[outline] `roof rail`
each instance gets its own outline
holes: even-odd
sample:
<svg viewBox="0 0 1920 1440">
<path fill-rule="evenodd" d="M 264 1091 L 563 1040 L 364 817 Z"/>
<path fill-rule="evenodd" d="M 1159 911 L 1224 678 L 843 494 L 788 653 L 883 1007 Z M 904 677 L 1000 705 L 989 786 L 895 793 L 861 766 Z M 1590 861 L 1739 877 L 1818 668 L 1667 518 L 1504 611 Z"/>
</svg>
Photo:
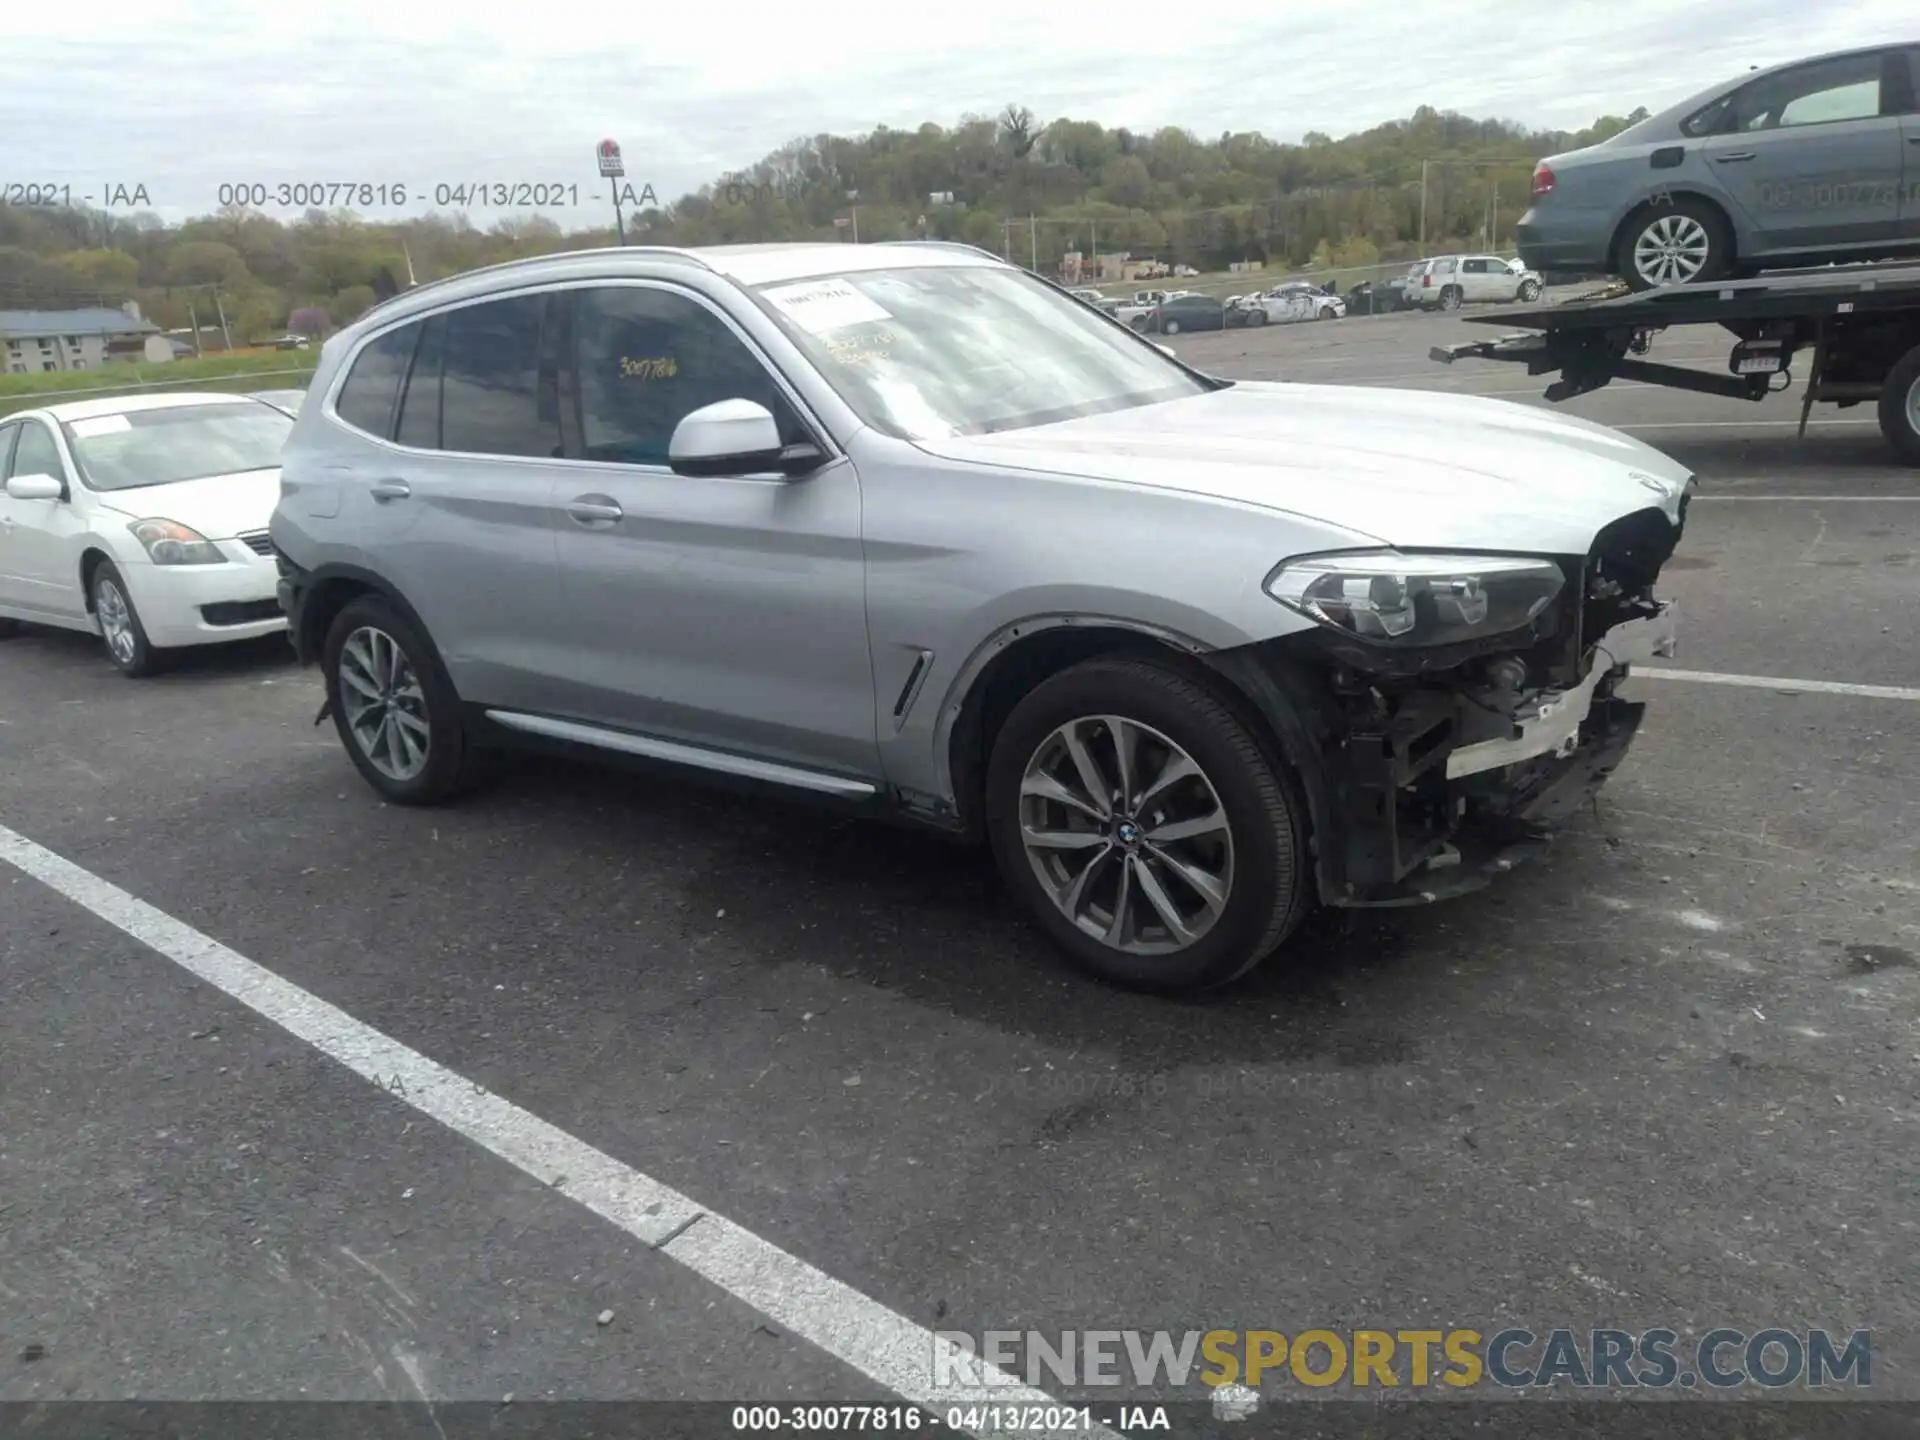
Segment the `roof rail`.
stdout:
<svg viewBox="0 0 1920 1440">
<path fill-rule="evenodd" d="M 981 247 L 963 242 L 940 240 L 899 240 L 872 242 L 879 244 L 903 246 L 915 246 L 940 249 L 984 256 L 1002 264 L 1009 263 L 1005 258 Z"/>
<path fill-rule="evenodd" d="M 638 253 L 654 257 L 669 257 L 712 271 L 712 266 L 690 249 L 667 246 L 623 246 L 615 245 L 529 256 L 478 267 L 415 285 L 369 308 L 354 323 L 380 313 L 411 297 L 478 276 L 558 261 L 579 261 L 591 257 L 603 257 L 610 251 Z"/>
</svg>

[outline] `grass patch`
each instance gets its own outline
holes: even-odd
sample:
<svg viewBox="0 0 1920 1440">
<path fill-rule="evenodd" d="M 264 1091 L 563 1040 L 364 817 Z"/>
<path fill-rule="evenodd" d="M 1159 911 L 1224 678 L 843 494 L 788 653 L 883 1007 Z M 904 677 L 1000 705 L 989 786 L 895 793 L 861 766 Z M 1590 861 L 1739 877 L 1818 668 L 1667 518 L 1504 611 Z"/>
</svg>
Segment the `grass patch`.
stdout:
<svg viewBox="0 0 1920 1440">
<path fill-rule="evenodd" d="M 313 373 L 317 351 L 262 351 L 253 353 L 151 363 L 116 362 L 89 370 L 0 375 L 0 413 L 76 399 L 102 397 L 118 393 L 166 393 L 189 388 L 236 390 L 306 387 Z"/>
</svg>

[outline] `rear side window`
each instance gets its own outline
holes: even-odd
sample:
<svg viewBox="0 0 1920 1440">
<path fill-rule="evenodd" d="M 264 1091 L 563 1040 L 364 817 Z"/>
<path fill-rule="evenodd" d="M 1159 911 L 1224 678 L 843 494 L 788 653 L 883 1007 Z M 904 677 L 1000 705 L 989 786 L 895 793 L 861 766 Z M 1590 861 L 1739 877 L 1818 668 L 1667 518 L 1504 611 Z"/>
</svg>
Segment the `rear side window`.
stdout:
<svg viewBox="0 0 1920 1440">
<path fill-rule="evenodd" d="M 399 444 L 422 449 L 440 448 L 442 377 L 446 320 L 445 316 L 434 316 L 425 323 L 403 388 L 395 437 Z"/>
<path fill-rule="evenodd" d="M 1744 86 L 1734 97 L 1734 128 L 1744 133 L 1879 117 L 1885 56 L 1878 51 L 1795 67 Z"/>
<path fill-rule="evenodd" d="M 384 334 L 367 345 L 355 360 L 342 387 L 335 409 L 340 418 L 351 426 L 384 439 L 391 438 L 396 403 L 402 381 L 420 333 L 420 326 L 414 323 Z"/>
<path fill-rule="evenodd" d="M 554 458 L 562 454 L 558 407 L 551 387 L 541 384 L 542 329 L 549 309 L 560 310 L 560 304 L 545 294 L 513 297 L 464 307 L 447 313 L 442 380 L 441 446 L 446 450 L 477 454 Z"/>
</svg>

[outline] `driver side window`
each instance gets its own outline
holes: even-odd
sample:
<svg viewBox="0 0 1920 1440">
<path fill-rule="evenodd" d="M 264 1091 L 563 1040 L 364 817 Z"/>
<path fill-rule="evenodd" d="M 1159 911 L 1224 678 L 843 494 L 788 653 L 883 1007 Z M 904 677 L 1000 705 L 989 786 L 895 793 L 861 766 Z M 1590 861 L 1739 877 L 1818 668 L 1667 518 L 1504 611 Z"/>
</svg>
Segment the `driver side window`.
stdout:
<svg viewBox="0 0 1920 1440">
<path fill-rule="evenodd" d="M 64 487 L 67 482 L 66 472 L 53 436 L 44 424 L 34 421 L 25 421 L 19 427 L 19 437 L 7 478 L 17 475 L 48 474 L 61 481 Z"/>
<path fill-rule="evenodd" d="M 672 432 L 686 414 L 722 400 L 741 398 L 763 405 L 776 417 L 784 445 L 809 439 L 769 369 L 716 312 L 688 295 L 649 286 L 617 286 L 578 291 L 575 314 L 575 371 L 581 423 L 581 459 L 666 467 Z"/>
</svg>

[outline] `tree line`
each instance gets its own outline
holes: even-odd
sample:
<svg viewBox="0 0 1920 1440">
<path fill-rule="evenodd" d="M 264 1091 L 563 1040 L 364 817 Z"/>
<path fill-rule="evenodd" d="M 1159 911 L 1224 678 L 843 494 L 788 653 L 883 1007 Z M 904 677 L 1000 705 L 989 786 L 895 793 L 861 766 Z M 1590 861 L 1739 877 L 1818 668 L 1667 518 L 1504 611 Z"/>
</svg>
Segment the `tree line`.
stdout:
<svg viewBox="0 0 1920 1440">
<path fill-rule="evenodd" d="M 1009 105 L 997 115 L 854 136 L 806 136 L 667 205 L 650 204 L 623 217 L 628 243 L 685 245 L 829 239 L 949 239 L 973 244 L 1052 274 L 1066 252 L 1125 252 L 1212 271 L 1248 259 L 1283 268 L 1366 266 L 1453 248 L 1504 245 L 1527 203 L 1532 166 L 1540 156 L 1596 143 L 1646 115 L 1606 116 L 1580 132 L 1541 130 L 1421 107 L 1410 116 L 1338 139 L 1317 131 L 1292 144 L 1245 132 L 1205 139 L 1177 127 L 1145 133 L 1064 118 L 1042 124 L 1026 106 Z M 512 217 L 482 228 L 463 214 L 433 214 L 391 222 L 313 208 L 289 222 L 237 205 L 170 226 L 156 217 L 67 206 L 0 206 L 0 310 L 139 301 L 145 315 L 167 328 L 224 317 L 236 344 L 281 332 L 296 313 L 306 327 L 347 324 L 411 271 L 422 281 L 513 258 L 617 243 L 615 225 L 565 232 L 547 216 Z"/>
</svg>

